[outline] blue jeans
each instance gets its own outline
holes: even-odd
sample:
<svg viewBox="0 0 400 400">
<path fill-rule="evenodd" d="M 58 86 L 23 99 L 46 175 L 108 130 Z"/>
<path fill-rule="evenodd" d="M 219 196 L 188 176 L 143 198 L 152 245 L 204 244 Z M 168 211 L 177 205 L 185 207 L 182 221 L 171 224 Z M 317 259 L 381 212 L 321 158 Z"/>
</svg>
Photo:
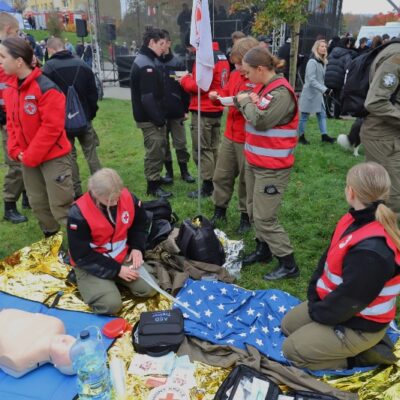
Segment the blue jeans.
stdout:
<svg viewBox="0 0 400 400">
<path fill-rule="evenodd" d="M 318 113 L 316 113 L 318 121 L 319 128 L 321 135 L 327 134 L 327 118 L 325 110 L 323 104 L 321 107 L 321 111 Z M 299 125 L 298 130 L 299 135 L 303 135 L 304 134 L 309 115 L 311 115 L 309 113 L 301 112 Z"/>
</svg>

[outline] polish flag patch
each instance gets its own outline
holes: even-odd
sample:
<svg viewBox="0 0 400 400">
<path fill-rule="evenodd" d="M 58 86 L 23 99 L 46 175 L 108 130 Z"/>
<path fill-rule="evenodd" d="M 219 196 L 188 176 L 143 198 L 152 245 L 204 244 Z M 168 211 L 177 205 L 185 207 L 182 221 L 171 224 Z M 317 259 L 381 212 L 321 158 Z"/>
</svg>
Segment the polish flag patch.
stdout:
<svg viewBox="0 0 400 400">
<path fill-rule="evenodd" d="M 69 228 L 72 230 L 76 231 L 78 228 L 77 224 L 69 224 Z"/>
</svg>

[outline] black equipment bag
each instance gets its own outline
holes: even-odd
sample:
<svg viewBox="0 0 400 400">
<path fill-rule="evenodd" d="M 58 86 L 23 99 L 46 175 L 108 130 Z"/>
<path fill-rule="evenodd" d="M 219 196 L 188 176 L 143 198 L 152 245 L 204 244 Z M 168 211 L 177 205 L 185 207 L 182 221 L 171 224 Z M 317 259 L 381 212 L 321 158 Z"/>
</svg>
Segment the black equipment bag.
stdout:
<svg viewBox="0 0 400 400">
<path fill-rule="evenodd" d="M 239 365 L 234 368 L 223 382 L 219 388 L 213 400 L 230 400 L 235 398 L 236 391 L 241 381 L 246 379 L 252 381 L 253 378 L 257 378 L 261 380 L 269 383 L 269 388 L 266 396 L 264 400 L 277 400 L 279 395 L 281 392 L 279 388 L 275 383 L 268 379 L 265 375 L 258 371 L 248 366 L 244 365 Z"/>
<path fill-rule="evenodd" d="M 364 106 L 365 101 L 369 90 L 369 78 L 371 65 L 378 54 L 385 48 L 393 43 L 400 43 L 400 40 L 392 40 L 392 41 L 369 51 L 355 58 L 351 63 L 346 73 L 342 94 L 342 114 L 349 114 L 355 117 L 364 117 L 368 115 L 368 113 Z M 395 96 L 392 96 L 392 101 L 394 100 Z"/>
<path fill-rule="evenodd" d="M 225 255 L 223 247 L 214 232 L 213 227 L 208 219 L 201 215 L 199 215 L 192 219 L 186 219 L 180 227 L 178 237 L 176 238 L 176 242 L 182 254 L 187 258 L 192 260 L 199 261 L 222 266 L 225 261 Z"/>
<path fill-rule="evenodd" d="M 175 309 L 171 310 L 167 310 L 151 312 L 145 312 L 141 313 L 139 321 L 134 326 L 132 330 L 132 340 L 135 351 L 142 354 L 147 354 L 154 357 L 162 356 L 172 351 L 177 351 L 184 338 L 184 323 L 182 313 L 180 309 Z"/>
<path fill-rule="evenodd" d="M 161 219 L 166 220 L 172 224 L 176 223 L 178 221 L 178 217 L 172 210 L 171 205 L 167 199 L 161 198 L 160 199 L 142 202 L 142 206 L 146 211 L 147 213 L 151 213 L 151 217 L 152 221 Z"/>
<path fill-rule="evenodd" d="M 295 391 L 297 392 L 292 392 L 287 395 L 291 397 L 295 400 L 339 400 L 335 397 L 318 393 L 306 391 Z"/>
</svg>

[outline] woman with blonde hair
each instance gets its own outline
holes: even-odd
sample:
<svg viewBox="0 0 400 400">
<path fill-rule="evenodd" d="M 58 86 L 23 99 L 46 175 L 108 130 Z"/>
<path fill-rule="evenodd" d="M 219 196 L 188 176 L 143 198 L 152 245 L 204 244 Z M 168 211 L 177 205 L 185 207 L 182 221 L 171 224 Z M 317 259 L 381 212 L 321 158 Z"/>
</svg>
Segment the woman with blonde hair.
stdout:
<svg viewBox="0 0 400 400">
<path fill-rule="evenodd" d="M 243 69 L 249 81 L 258 86 L 251 91 L 245 91 L 238 94 L 235 99 L 235 104 L 246 119 L 244 152 L 245 158 L 245 177 L 247 197 L 247 210 L 250 220 L 254 221 L 256 240 L 256 250 L 244 258 L 243 264 L 248 265 L 257 262 L 269 263 L 275 255 L 278 259 L 278 265 L 275 269 L 264 276 L 264 280 L 273 280 L 283 278 L 292 278 L 298 276 L 299 271 L 294 258 L 293 249 L 288 236 L 278 220 L 278 213 L 283 194 L 288 184 L 290 174 L 294 161 L 294 149 L 297 143 L 298 111 L 296 96 L 293 89 L 285 78 L 275 71 L 284 65 L 284 61 L 273 56 L 267 49 L 258 46 L 249 50 L 243 57 Z"/>
<path fill-rule="evenodd" d="M 213 181 L 214 189 L 212 197 L 215 208 L 211 221 L 214 226 L 217 222 L 226 221 L 226 211 L 233 193 L 236 178 L 239 177 L 238 186 L 238 196 L 239 202 L 238 207 L 240 214 L 240 221 L 238 229 L 238 233 L 242 234 L 249 230 L 251 227 L 246 207 L 246 188 L 245 181 L 244 162 L 245 120 L 242 114 L 232 103 L 229 108 L 224 135 L 219 151 L 219 155 L 213 177 Z M 220 104 L 219 97 L 231 97 L 237 95 L 239 92 L 253 90 L 256 86 L 247 79 L 242 65 L 243 58 L 247 51 L 260 44 L 255 38 L 249 37 L 245 37 L 236 41 L 232 49 L 230 59 L 235 66 L 235 70 L 231 72 L 228 82 L 224 88 L 218 91 L 212 91 L 208 94 L 210 99 Z"/>
<path fill-rule="evenodd" d="M 148 222 L 145 210 L 141 206 L 141 201 L 126 189 L 118 173 L 114 169 L 104 168 L 98 171 L 89 178 L 88 187 L 89 191 L 79 198 L 70 209 L 67 228 L 71 263 L 74 267 L 78 288 L 85 303 L 89 305 L 95 313 L 104 314 L 116 314 L 122 306 L 121 296 L 117 285 L 122 285 L 128 288 L 133 295 L 139 297 L 148 297 L 154 295 L 155 291 L 143 280 L 139 276 L 138 269 L 143 263 L 143 257 L 148 229 Z"/>
<path fill-rule="evenodd" d="M 351 208 L 339 221 L 333 234 L 330 245 L 321 259 L 308 287 L 308 301 L 301 304 L 289 312 L 282 321 L 282 331 L 288 336 L 283 345 L 283 351 L 286 357 L 299 367 L 313 369 L 340 369 L 379 364 L 392 364 L 396 361 L 390 340 L 385 334 L 389 323 L 396 317 L 396 299 L 400 292 L 400 232 L 397 226 L 396 214 L 386 205 L 391 185 L 388 173 L 381 165 L 373 162 L 365 162 L 353 167 L 348 171 L 345 192 L 346 199 Z"/>
<path fill-rule="evenodd" d="M 306 145 L 310 143 L 305 136 L 305 129 L 310 114 L 316 113 L 320 130 L 322 142 L 333 143 L 335 139 L 327 135 L 327 119 L 323 96 L 330 90 L 324 85 L 325 71 L 325 67 L 327 63 L 327 45 L 325 40 L 317 40 L 312 47 L 312 56 L 308 62 L 306 68 L 305 79 L 304 86 L 299 101 L 299 108 L 301 113 L 299 127 L 299 142 Z"/>
</svg>

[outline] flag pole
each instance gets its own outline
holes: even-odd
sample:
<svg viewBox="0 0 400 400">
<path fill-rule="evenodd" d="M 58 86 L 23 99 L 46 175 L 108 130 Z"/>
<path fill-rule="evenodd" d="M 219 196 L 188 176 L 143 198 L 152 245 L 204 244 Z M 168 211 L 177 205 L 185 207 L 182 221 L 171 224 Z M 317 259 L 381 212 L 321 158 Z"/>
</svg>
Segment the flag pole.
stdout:
<svg viewBox="0 0 400 400">
<path fill-rule="evenodd" d="M 202 186 L 201 177 L 201 90 L 199 85 L 198 88 L 198 94 L 197 92 L 198 100 L 198 116 L 197 121 L 198 125 L 197 130 L 198 130 L 197 135 L 198 147 L 197 151 L 198 163 L 198 186 L 197 207 L 198 215 L 202 214 L 201 213 L 201 184 Z"/>
</svg>

